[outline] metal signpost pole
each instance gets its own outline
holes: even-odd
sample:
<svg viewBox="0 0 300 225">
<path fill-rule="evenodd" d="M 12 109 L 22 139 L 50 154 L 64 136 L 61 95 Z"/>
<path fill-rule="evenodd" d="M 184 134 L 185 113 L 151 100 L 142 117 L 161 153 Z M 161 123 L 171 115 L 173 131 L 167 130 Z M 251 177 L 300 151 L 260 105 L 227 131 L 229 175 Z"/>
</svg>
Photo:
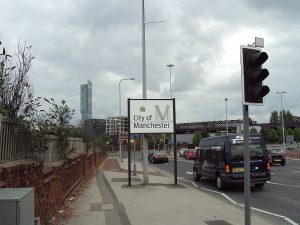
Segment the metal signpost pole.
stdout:
<svg viewBox="0 0 300 225">
<path fill-rule="evenodd" d="M 143 83 L 143 99 L 147 99 L 146 90 L 146 64 L 145 45 L 145 15 L 144 4 L 144 0 L 142 0 L 142 59 Z M 143 133 L 142 137 L 143 143 L 143 182 L 146 186 L 149 182 L 148 169 L 148 140 Z"/>
<path fill-rule="evenodd" d="M 282 128 L 282 140 L 283 148 L 283 152 L 286 152 L 285 136 L 284 125 L 284 118 L 283 114 L 284 112 L 282 104 L 282 94 L 286 93 L 286 91 L 279 91 L 281 92 L 276 92 L 276 94 L 280 94 L 281 96 L 281 112 Z"/>
<path fill-rule="evenodd" d="M 2 131 L 2 114 L 0 112 L 0 134 Z"/>
<path fill-rule="evenodd" d="M 226 112 L 226 135 L 228 135 L 228 125 L 227 112 L 227 104 L 228 98 L 225 98 Z"/>
<path fill-rule="evenodd" d="M 251 225 L 251 213 L 250 208 L 251 210 L 250 201 L 250 161 L 249 142 L 249 114 L 248 105 L 243 105 L 243 124 L 244 144 L 244 200 L 245 208 L 244 206 L 245 218 L 245 225 Z"/>
<path fill-rule="evenodd" d="M 171 70 L 174 65 L 172 64 L 168 64 L 167 67 L 169 67 L 170 81 L 170 98 L 172 99 L 173 98 L 172 95 L 172 84 L 171 86 L 172 81 L 171 83 L 172 79 L 170 78 L 172 78 L 171 74 L 172 74 Z M 172 137 L 174 136 L 172 133 L 171 138 L 171 140 L 175 139 Z M 174 145 L 173 146 L 174 148 Z"/>
<path fill-rule="evenodd" d="M 133 168 L 133 175 L 136 175 L 136 158 L 135 160 L 136 156 L 136 150 L 135 137 L 133 142 L 134 148 L 134 156 L 133 163 L 134 161 Z"/>
<path fill-rule="evenodd" d="M 129 125 L 128 128 L 128 138 L 127 142 L 128 154 L 128 186 L 131 186 L 131 145 L 130 140 L 131 132 L 130 127 Z M 128 97 L 128 124 L 130 125 L 130 100 Z"/>
<path fill-rule="evenodd" d="M 173 131 L 174 137 L 174 141 L 173 145 L 174 153 L 174 184 L 177 185 L 177 151 L 176 142 L 177 144 L 176 137 L 176 117 L 175 102 L 175 98 L 173 98 L 173 116 L 174 124 L 173 122 L 174 126 L 173 124 L 174 133 Z"/>
</svg>

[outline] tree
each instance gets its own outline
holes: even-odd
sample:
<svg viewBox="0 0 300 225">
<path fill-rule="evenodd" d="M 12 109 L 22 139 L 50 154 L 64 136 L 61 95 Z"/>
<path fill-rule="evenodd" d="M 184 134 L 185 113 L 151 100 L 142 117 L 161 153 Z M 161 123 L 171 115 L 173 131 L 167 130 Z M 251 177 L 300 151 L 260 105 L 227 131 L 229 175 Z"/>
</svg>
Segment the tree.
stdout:
<svg viewBox="0 0 300 225">
<path fill-rule="evenodd" d="M 253 134 L 257 134 L 258 133 L 256 128 L 252 127 L 250 130 L 250 133 Z"/>
<path fill-rule="evenodd" d="M 218 131 L 217 129 L 215 136 L 221 136 L 222 134 L 219 129 Z"/>
<path fill-rule="evenodd" d="M 267 138 L 269 142 L 274 143 L 278 141 L 278 135 L 275 129 L 269 129 L 267 133 Z"/>
<path fill-rule="evenodd" d="M 32 112 L 38 104 L 38 100 L 34 98 L 34 92 L 29 80 L 29 72 L 32 65 L 32 62 L 35 57 L 31 46 L 26 43 L 19 42 L 18 45 L 17 52 L 15 55 L 11 55 L 6 51 L 5 47 L 2 47 L 2 54 L 0 54 L 0 113 L 7 117 L 23 119 L 31 116 Z M 0 45 L 2 44 L 0 40 Z"/>
<path fill-rule="evenodd" d="M 293 116 L 292 114 L 289 110 L 287 111 L 284 110 L 282 111 L 280 111 L 279 120 L 279 122 L 282 123 L 282 112 L 283 112 L 283 117 L 284 123 L 292 122 L 293 120 Z"/>
<path fill-rule="evenodd" d="M 154 147 L 154 143 L 155 145 L 154 140 L 152 135 L 149 135 L 148 140 L 148 145 L 149 149 L 153 149 Z"/>
<path fill-rule="evenodd" d="M 111 141 L 110 140 L 110 138 L 108 134 L 106 133 L 102 133 L 99 138 L 99 139 L 96 140 L 96 145 L 100 147 L 101 151 L 106 151 L 107 147 L 107 142 Z"/>
<path fill-rule="evenodd" d="M 286 134 L 289 135 L 294 135 L 294 130 L 292 128 L 288 128 Z"/>
<path fill-rule="evenodd" d="M 198 130 L 197 133 L 196 131 L 193 137 L 192 141 L 195 146 L 198 146 L 201 140 L 202 139 L 201 134 Z"/>
<path fill-rule="evenodd" d="M 294 131 L 294 136 L 296 141 L 298 142 L 300 139 L 300 128 L 295 128 Z"/>
<path fill-rule="evenodd" d="M 293 117 L 292 113 L 288 110 L 286 114 L 285 121 L 286 122 L 292 122 L 293 121 Z"/>
<path fill-rule="evenodd" d="M 278 112 L 277 111 L 273 111 L 271 114 L 270 119 L 270 123 L 279 123 L 278 114 Z"/>
<path fill-rule="evenodd" d="M 201 132 L 201 136 L 202 138 L 206 138 L 210 136 L 209 135 L 207 131 L 208 130 L 202 130 Z"/>
<path fill-rule="evenodd" d="M 69 149 L 67 138 L 70 137 L 72 127 L 71 122 L 72 117 L 74 114 L 75 110 L 71 110 L 64 100 L 61 101 L 61 105 L 57 105 L 52 98 L 49 100 L 45 98 L 43 99 L 49 104 L 50 104 L 49 112 L 42 111 L 46 113 L 44 113 L 45 118 L 45 122 L 48 127 L 49 134 L 55 135 L 57 138 L 57 146 L 58 152 L 59 152 L 65 157 L 73 149 Z"/>
</svg>

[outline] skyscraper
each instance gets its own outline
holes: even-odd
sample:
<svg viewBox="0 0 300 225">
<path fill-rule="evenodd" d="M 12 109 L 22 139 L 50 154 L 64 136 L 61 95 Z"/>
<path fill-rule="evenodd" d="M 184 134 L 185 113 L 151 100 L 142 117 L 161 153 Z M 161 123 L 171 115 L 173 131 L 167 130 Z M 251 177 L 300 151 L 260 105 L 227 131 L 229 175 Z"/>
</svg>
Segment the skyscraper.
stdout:
<svg viewBox="0 0 300 225">
<path fill-rule="evenodd" d="M 82 115 L 82 120 L 83 124 L 87 119 L 92 119 L 92 82 L 88 80 L 87 83 L 88 84 L 81 84 L 80 97 L 80 111 Z"/>
</svg>

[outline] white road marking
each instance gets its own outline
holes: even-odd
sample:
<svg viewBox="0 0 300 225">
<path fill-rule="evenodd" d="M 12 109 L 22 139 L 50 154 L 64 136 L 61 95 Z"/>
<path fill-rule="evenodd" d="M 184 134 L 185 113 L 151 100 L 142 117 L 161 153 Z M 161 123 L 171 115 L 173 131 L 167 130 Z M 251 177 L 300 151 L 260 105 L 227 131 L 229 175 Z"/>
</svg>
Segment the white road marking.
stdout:
<svg viewBox="0 0 300 225">
<path fill-rule="evenodd" d="M 267 181 L 267 183 L 276 185 L 289 187 L 300 188 L 300 186 L 295 185 L 291 185 L 278 183 Z"/>
<path fill-rule="evenodd" d="M 195 188 L 204 190 L 212 192 L 219 194 L 220 194 L 233 204 L 243 207 L 244 207 L 244 205 L 236 202 L 227 195 L 221 192 L 220 192 L 205 188 L 201 188 L 194 182 L 190 180 L 187 180 L 181 177 L 176 177 L 180 180 L 192 183 Z M 256 208 L 251 207 L 251 209 L 264 213 L 275 216 L 281 218 L 285 220 L 292 225 L 300 225 L 289 218 L 285 216 L 277 214 L 263 210 Z M 282 184 L 272 183 L 269 181 L 267 181 L 267 183 L 281 185 L 286 186 L 290 186 L 292 185 L 286 185 Z M 164 171 L 166 175 L 170 176 L 170 173 Z M 293 187 L 300 187 L 300 186 L 292 186 Z M 159 168 L 158 170 L 160 170 Z M 162 169 L 161 171 L 163 171 Z"/>
<path fill-rule="evenodd" d="M 188 172 L 186 173 L 192 175 L 194 173 L 192 172 Z"/>
<path fill-rule="evenodd" d="M 275 216 L 281 218 L 285 220 L 292 225 L 300 225 L 287 217 L 279 214 L 277 214 L 263 210 L 257 208 L 251 207 L 251 209 L 257 211 L 270 215 Z M 200 188 L 200 189 L 211 192 L 216 193 L 221 195 L 233 204 L 237 205 L 241 207 L 245 207 L 243 206 L 245 205 L 238 203 L 232 199 L 227 195 L 221 192 L 220 192 L 213 190 L 205 188 Z M 195 188 L 199 189 L 199 186 L 192 181 L 184 179 L 181 179 L 181 180 L 189 182 L 193 184 Z"/>
</svg>

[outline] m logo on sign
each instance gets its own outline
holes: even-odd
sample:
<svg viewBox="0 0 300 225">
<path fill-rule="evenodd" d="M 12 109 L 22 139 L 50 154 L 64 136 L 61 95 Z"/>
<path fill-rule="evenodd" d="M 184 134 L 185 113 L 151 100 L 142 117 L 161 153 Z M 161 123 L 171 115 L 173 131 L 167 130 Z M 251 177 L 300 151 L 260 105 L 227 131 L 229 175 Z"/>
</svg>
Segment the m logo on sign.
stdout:
<svg viewBox="0 0 300 225">
<path fill-rule="evenodd" d="M 155 105 L 155 119 L 156 121 L 165 120 L 169 120 L 170 116 L 170 105 L 166 105 L 164 113 L 161 112 L 159 105 Z"/>
</svg>

